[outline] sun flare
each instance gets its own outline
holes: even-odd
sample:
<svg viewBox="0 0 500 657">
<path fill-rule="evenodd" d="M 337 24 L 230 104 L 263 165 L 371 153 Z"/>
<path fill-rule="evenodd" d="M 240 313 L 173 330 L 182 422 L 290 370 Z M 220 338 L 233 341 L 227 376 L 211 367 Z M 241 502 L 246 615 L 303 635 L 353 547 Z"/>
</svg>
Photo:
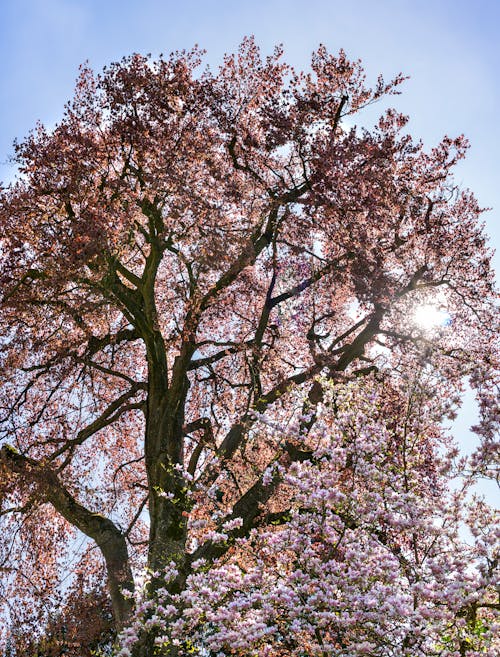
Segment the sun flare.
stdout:
<svg viewBox="0 0 500 657">
<path fill-rule="evenodd" d="M 413 317 L 414 323 L 423 329 L 431 329 L 446 326 L 451 322 L 451 318 L 448 312 L 442 308 L 432 304 L 420 305 L 414 310 Z"/>
</svg>

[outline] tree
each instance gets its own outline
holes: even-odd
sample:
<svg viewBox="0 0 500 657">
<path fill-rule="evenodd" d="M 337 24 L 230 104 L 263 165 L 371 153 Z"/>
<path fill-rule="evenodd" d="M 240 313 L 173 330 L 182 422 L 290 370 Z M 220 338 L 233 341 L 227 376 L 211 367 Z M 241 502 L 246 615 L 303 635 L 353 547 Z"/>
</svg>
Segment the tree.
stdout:
<svg viewBox="0 0 500 657">
<path fill-rule="evenodd" d="M 28 655 L 35 655 L 39 657 L 54 657 L 61 655 L 68 657 L 93 657 L 100 654 L 111 654 L 106 649 L 111 647 L 116 637 L 113 625 L 110 601 L 108 593 L 101 589 L 86 590 L 82 575 L 75 580 L 72 588 L 60 609 L 54 609 L 41 634 L 29 636 L 22 628 L 18 628 L 20 635 L 17 639 L 18 646 Z"/>
<path fill-rule="evenodd" d="M 313 56 L 311 73 L 297 73 L 281 61 L 281 49 L 263 61 L 252 39 L 246 39 L 236 55 L 226 57 L 219 73 L 194 74 L 201 57 L 196 49 L 156 60 L 135 54 L 95 75 L 85 66 L 61 122 L 50 132 L 41 125 L 15 148 L 20 175 L 16 183 L 3 190 L 1 205 L 1 426 L 3 590 L 20 649 L 37 634 L 56 603 L 64 606 L 68 559 L 83 592 L 108 588 L 121 655 L 181 655 L 204 649 L 220 655 L 372 655 L 468 654 L 491 641 L 491 616 L 498 603 L 494 591 L 494 529 L 485 506 L 472 506 L 469 519 L 478 539 L 475 550 L 461 543 L 457 534 L 465 512 L 465 491 L 450 493 L 447 483 L 456 468 L 440 421 L 452 412 L 466 375 L 479 393 L 482 446 L 467 467 L 484 476 L 492 467 L 498 419 L 496 321 L 492 276 L 476 199 L 453 184 L 452 167 L 466 153 L 466 140 L 446 138 L 429 153 L 404 132 L 406 118 L 388 109 L 372 129 L 350 127 L 353 115 L 397 90 L 404 77 L 368 88 L 360 64 L 320 48 Z M 427 325 L 414 318 L 427 307 L 447 319 Z"/>
</svg>

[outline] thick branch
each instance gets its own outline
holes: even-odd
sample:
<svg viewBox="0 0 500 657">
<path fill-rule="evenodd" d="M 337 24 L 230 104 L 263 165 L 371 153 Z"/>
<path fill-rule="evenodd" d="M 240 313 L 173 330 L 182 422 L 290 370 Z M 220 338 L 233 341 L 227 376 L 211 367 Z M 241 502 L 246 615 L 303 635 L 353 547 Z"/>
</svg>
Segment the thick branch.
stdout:
<svg viewBox="0 0 500 657">
<path fill-rule="evenodd" d="M 71 524 L 96 542 L 102 553 L 106 563 L 110 591 L 117 627 L 121 628 L 127 620 L 132 610 L 132 601 L 123 595 L 124 590 L 133 591 L 133 580 L 128 559 L 127 545 L 124 536 L 111 520 L 89 510 L 79 503 L 63 485 L 53 470 L 35 460 L 21 454 L 9 446 L 3 446 L 0 452 L 0 461 L 13 472 L 23 475 L 35 483 L 43 500 L 49 503 Z"/>
<path fill-rule="evenodd" d="M 115 345 L 119 344 L 124 341 L 135 341 L 140 337 L 135 329 L 123 329 L 114 334 L 108 334 L 102 338 L 98 338 L 93 336 L 89 339 L 88 346 L 88 354 L 91 356 L 105 348 L 107 346 L 112 344 Z"/>
<path fill-rule="evenodd" d="M 184 431 L 186 435 L 194 431 L 203 430 L 203 436 L 196 445 L 191 455 L 187 470 L 190 475 L 193 476 L 196 470 L 197 464 L 205 445 L 209 442 L 213 442 L 213 429 L 209 418 L 203 417 L 185 426 Z"/>
<path fill-rule="evenodd" d="M 263 472 L 258 479 L 239 499 L 234 505 L 231 513 L 219 522 L 219 531 L 223 528 L 224 523 L 238 518 L 242 520 L 242 524 L 228 533 L 228 541 L 222 543 L 211 541 L 207 541 L 198 548 L 190 557 L 192 561 L 202 558 L 212 560 L 224 555 L 234 542 L 235 539 L 246 536 L 250 530 L 261 522 L 262 508 L 270 499 L 282 481 L 283 477 L 279 470 L 275 469 L 269 482 Z M 293 462 L 302 462 L 313 458 L 313 452 L 309 450 L 301 450 L 287 440 L 284 445 L 284 452 L 269 467 L 273 467 L 274 463 L 278 462 L 282 465 L 288 466 Z"/>
</svg>

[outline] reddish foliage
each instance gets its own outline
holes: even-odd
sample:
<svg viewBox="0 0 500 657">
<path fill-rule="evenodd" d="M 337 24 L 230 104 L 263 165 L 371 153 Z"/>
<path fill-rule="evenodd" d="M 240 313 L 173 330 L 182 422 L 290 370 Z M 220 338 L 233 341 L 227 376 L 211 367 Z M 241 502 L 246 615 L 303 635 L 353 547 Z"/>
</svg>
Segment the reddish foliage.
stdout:
<svg viewBox="0 0 500 657">
<path fill-rule="evenodd" d="M 55 600 L 67 598 L 63 577 L 71 561 L 77 579 L 107 584 L 118 631 L 131 622 L 133 575 L 146 566 L 161 574 L 174 560 L 176 574 L 167 587 L 171 599 L 199 585 L 191 564 L 203 557 L 222 582 L 221 563 L 234 575 L 235 542 L 280 532 L 272 524 L 301 490 L 294 468 L 315 458 L 319 426 L 335 435 L 347 410 L 332 415 L 324 401 L 324 389 L 333 384 L 341 398 L 352 381 L 365 380 L 366 396 L 386 390 L 382 418 L 373 415 L 388 468 L 424 471 L 413 493 L 432 505 L 430 490 L 441 481 L 432 464 L 438 460 L 438 421 L 452 412 L 466 375 L 479 393 L 482 415 L 478 431 L 484 442 L 472 465 L 477 473 L 488 473 L 495 455 L 494 435 L 498 425 L 498 379 L 497 314 L 488 252 L 474 195 L 458 190 L 451 177 L 454 164 L 465 155 L 466 139 L 447 137 L 429 153 L 404 132 L 406 118 L 388 109 L 373 130 L 348 127 L 363 107 L 398 91 L 403 76 L 368 87 L 360 64 L 320 47 L 313 57 L 311 73 L 298 73 L 282 62 L 280 49 L 264 61 L 252 39 L 245 40 L 237 54 L 226 57 L 218 73 L 196 74 L 200 52 L 179 53 L 154 61 L 135 54 L 95 75 L 83 66 L 74 98 L 52 132 L 40 126 L 15 148 L 21 177 L 0 198 L 1 371 L 0 411 L 2 522 L 0 557 L 11 623 L 24 628 L 21 645 L 45 623 Z M 415 373 L 443 396 L 433 403 L 423 386 L 417 413 L 428 418 L 421 460 L 402 464 L 402 428 Z M 307 655 L 317 654 L 323 640 L 361 654 L 369 644 L 344 627 L 332 638 L 319 622 L 312 630 L 297 629 Z M 367 531 L 365 539 L 351 536 L 350 552 L 381 540 L 381 526 L 357 525 L 339 514 L 330 531 Z M 82 598 L 67 602 L 60 621 L 74 614 L 97 636 L 102 629 L 95 616 L 84 617 L 92 585 Z M 333 481 L 343 495 L 359 496 L 362 488 L 350 488 L 357 456 L 348 452 Z M 428 304 L 446 308 L 448 326 L 421 326 L 414 320 L 415 308 Z M 329 536 L 309 544 L 312 563 L 327 559 Z M 401 528 L 401 540 L 383 544 L 394 556 L 413 549 Z M 160 631 L 151 627 L 139 637 L 144 655 Z M 146 596 L 154 599 L 165 580 L 154 574 Z M 281 649 L 276 638 L 272 654 L 296 654 L 294 642 Z M 197 618 L 200 642 L 208 631 L 205 618 Z M 291 438 L 280 438 L 291 422 L 299 422 Z M 77 549 L 77 529 L 91 540 Z M 340 564 L 348 559 L 340 544 L 334 551 Z M 403 651 L 417 648 L 399 634 Z M 271 554 L 266 565 L 271 573 L 277 562 Z M 293 571 L 293 558 L 279 566 Z M 221 629 L 219 647 L 229 640 Z M 217 537 L 229 526 L 224 543 Z"/>
</svg>

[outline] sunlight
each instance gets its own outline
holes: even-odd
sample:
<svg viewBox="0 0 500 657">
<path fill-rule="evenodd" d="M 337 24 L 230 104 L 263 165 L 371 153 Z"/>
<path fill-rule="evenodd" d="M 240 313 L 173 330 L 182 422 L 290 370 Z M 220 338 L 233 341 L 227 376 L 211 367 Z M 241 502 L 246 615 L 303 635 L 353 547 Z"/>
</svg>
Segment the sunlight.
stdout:
<svg viewBox="0 0 500 657">
<path fill-rule="evenodd" d="M 417 307 L 414 311 L 413 316 L 413 322 L 423 329 L 431 329 L 439 327 L 443 327 L 449 325 L 451 321 L 451 318 L 448 312 L 441 307 L 430 304 L 426 304 Z"/>
</svg>

